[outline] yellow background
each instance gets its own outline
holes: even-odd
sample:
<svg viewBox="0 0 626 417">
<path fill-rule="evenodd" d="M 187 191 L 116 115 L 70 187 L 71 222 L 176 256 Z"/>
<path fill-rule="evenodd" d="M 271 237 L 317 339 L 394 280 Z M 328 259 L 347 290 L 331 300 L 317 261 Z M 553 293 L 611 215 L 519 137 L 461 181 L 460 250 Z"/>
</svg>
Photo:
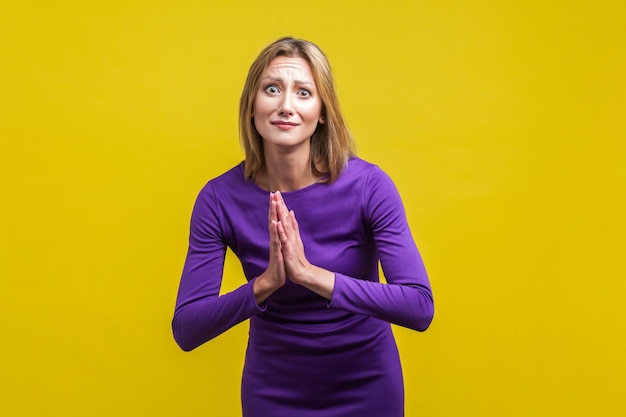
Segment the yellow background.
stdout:
<svg viewBox="0 0 626 417">
<path fill-rule="evenodd" d="M 170 322 L 185 253 L 191 207 L 202 184 L 242 160 L 236 125 L 238 99 L 249 64 L 266 44 L 285 34 L 311 39 L 327 52 L 335 71 L 340 99 L 363 158 L 376 162 L 394 178 L 405 202 L 409 220 L 428 269 L 436 298 L 436 319 L 425 334 L 395 328 L 405 370 L 407 416 L 614 416 L 626 414 L 625 220 L 626 148 L 625 110 L 626 36 L 623 1 L 342 1 L 281 2 L 235 1 L 3 1 L 0 10 L 0 175 L 1 186 L 0 307 L 1 360 L 0 416 L 238 416 L 239 386 L 247 324 L 240 325 L 191 353 L 180 352 L 171 337 Z M 244 282 L 238 263 L 229 257 L 223 291 Z"/>
</svg>

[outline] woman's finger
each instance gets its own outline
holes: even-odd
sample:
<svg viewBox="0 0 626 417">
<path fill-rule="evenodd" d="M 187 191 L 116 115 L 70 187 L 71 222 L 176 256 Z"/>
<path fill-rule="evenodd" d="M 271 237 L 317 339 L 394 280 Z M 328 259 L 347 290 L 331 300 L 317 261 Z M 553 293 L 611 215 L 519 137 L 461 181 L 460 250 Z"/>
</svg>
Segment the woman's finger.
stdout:
<svg viewBox="0 0 626 417">
<path fill-rule="evenodd" d="M 302 245 L 302 241 L 299 229 L 299 226 L 295 216 L 295 213 L 292 209 L 289 213 L 291 222 L 294 232 L 295 236 L 297 240 L 298 244 Z"/>
<path fill-rule="evenodd" d="M 283 227 L 286 233 L 288 233 L 291 227 L 291 220 L 289 216 L 289 211 L 283 198 L 281 193 L 278 190 L 275 194 L 275 200 L 277 204 L 277 210 L 278 220 L 283 223 Z"/>
<path fill-rule="evenodd" d="M 270 230 L 270 244 L 273 249 L 277 252 L 278 258 L 282 258 L 282 251 L 281 253 L 282 247 L 281 238 L 278 226 L 279 222 L 273 220 Z"/>
<path fill-rule="evenodd" d="M 276 232 L 278 236 L 280 245 L 281 245 L 281 250 L 284 245 L 288 243 L 288 238 L 286 233 L 282 222 L 278 221 L 279 222 L 275 222 L 276 226 Z"/>
<path fill-rule="evenodd" d="M 272 225 L 272 221 L 277 219 L 275 206 L 274 195 L 275 194 L 270 192 L 269 204 L 268 211 L 268 227 L 271 231 Z"/>
</svg>

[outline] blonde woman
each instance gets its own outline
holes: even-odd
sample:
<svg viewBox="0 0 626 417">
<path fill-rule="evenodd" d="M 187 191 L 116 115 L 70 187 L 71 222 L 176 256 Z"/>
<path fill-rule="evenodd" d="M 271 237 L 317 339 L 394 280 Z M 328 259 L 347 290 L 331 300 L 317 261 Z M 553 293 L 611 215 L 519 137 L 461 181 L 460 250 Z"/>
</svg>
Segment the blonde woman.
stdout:
<svg viewBox="0 0 626 417">
<path fill-rule="evenodd" d="M 173 322 L 174 338 L 183 350 L 192 350 L 244 320 L 250 319 L 249 339 L 242 379 L 242 409 L 244 417 L 375 417 L 395 417 L 404 416 L 404 392 L 401 366 L 390 323 L 424 332 L 433 319 L 433 299 L 428 277 L 408 226 L 402 202 L 393 182 L 380 168 L 355 156 L 352 137 L 341 115 L 328 59 L 314 43 L 284 37 L 266 47 L 252 64 L 241 96 L 239 123 L 245 161 L 210 182 L 200 191 L 192 214 L 189 248 L 181 279 Z M 228 294 L 219 295 L 226 247 L 231 248 L 241 262 L 247 282 Z M 378 262 L 382 265 L 387 284 L 379 282 Z"/>
</svg>

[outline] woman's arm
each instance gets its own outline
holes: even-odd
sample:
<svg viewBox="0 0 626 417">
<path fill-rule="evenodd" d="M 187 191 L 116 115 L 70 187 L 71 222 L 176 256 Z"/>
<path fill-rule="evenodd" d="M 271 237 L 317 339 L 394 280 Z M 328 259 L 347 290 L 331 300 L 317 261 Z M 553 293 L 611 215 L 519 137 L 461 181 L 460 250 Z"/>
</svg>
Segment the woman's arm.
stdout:
<svg viewBox="0 0 626 417">
<path fill-rule="evenodd" d="M 255 279 L 224 295 L 219 295 L 222 278 L 226 248 L 221 231 L 217 197 L 210 183 L 199 194 L 192 213 L 188 251 L 179 287 L 172 327 L 175 340 L 183 350 L 190 351 L 253 315 L 261 313 L 264 309 L 257 304 L 254 291 Z"/>
<path fill-rule="evenodd" d="M 433 297 L 429 281 L 421 258 L 409 229 L 401 199 L 391 179 L 379 169 L 375 167 L 370 174 L 365 184 L 363 199 L 364 216 L 371 231 L 385 276 L 388 283 L 384 284 L 351 277 L 323 269 L 309 263 L 305 255 L 295 214 L 288 210 L 279 193 L 277 199 L 279 206 L 279 234 L 287 275 L 295 282 L 330 300 L 329 308 L 337 308 L 378 318 L 399 325 L 420 331 L 426 330 L 432 321 L 434 313 Z"/>
</svg>

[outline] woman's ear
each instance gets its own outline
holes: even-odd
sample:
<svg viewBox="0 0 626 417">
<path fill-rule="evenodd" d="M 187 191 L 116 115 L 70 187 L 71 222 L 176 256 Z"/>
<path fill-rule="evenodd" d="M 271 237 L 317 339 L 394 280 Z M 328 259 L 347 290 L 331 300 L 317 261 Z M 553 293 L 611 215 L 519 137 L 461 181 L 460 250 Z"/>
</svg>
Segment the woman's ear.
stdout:
<svg viewBox="0 0 626 417">
<path fill-rule="evenodd" d="M 322 116 L 319 117 L 319 122 L 320 124 L 324 124 L 325 122 L 325 118 Z"/>
</svg>

